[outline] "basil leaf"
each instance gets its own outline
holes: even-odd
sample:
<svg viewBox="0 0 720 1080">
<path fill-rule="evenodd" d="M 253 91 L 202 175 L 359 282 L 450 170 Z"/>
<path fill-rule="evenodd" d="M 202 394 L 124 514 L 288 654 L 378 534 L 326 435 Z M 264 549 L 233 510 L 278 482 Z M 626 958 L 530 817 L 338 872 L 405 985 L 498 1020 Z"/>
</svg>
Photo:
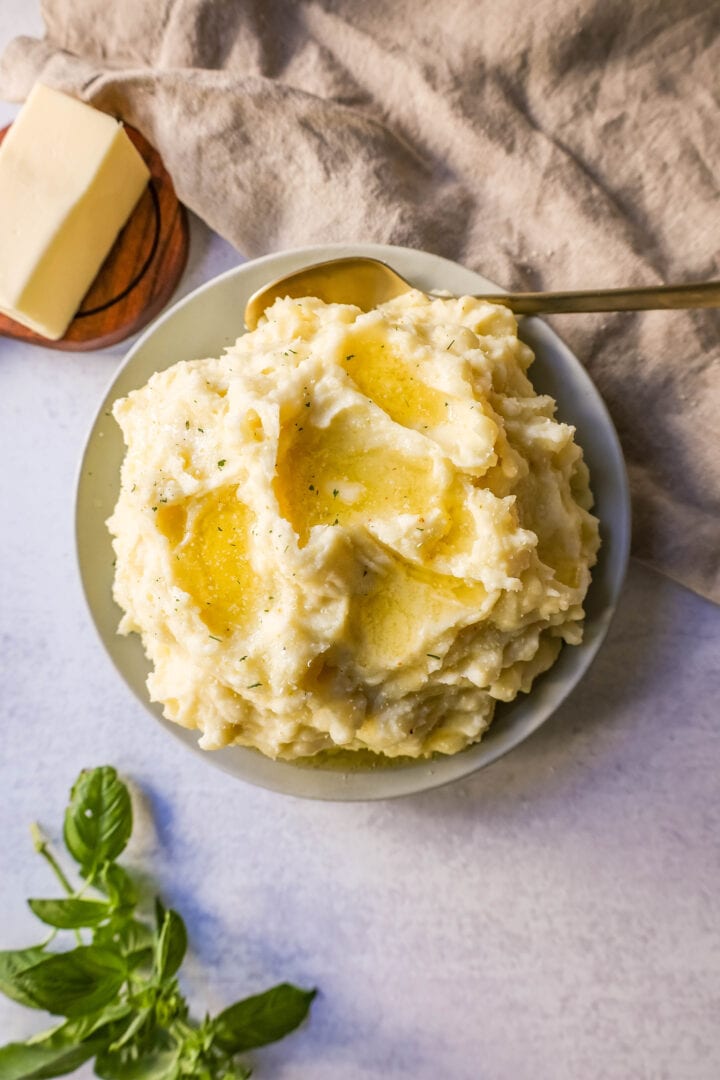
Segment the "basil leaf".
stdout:
<svg viewBox="0 0 720 1080">
<path fill-rule="evenodd" d="M 74 1071 L 99 1051 L 105 1047 L 107 1040 L 100 1038 L 81 1044 L 72 1044 L 62 1041 L 56 1042 L 52 1037 L 46 1041 L 34 1042 L 30 1044 L 12 1043 L 0 1048 L 0 1080 L 43 1080 L 47 1078 L 60 1076 Z"/>
<path fill-rule="evenodd" d="M 78 947 L 66 953 L 45 955 L 44 959 L 15 976 L 16 982 L 36 1007 L 45 1009 L 50 1013 L 62 1015 L 72 1018 L 86 1015 L 113 1001 L 118 993 L 127 974 L 127 967 L 124 961 L 112 951 L 94 945 Z"/>
<path fill-rule="evenodd" d="M 129 1005 L 118 1005 L 93 1016 L 67 1022 L 46 1032 L 33 1037 L 25 1043 L 12 1043 L 0 1049 L 0 1080 L 43 1080 L 72 1072 L 107 1046 L 117 1030 L 115 1022 L 128 1016 L 132 1010 Z"/>
<path fill-rule="evenodd" d="M 109 1038 L 118 1035 L 118 1024 L 129 1017 L 133 1011 L 133 1007 L 125 1002 L 118 1002 L 105 1007 L 94 1013 L 75 1019 L 67 1021 L 54 1031 L 64 1031 L 68 1037 L 73 1038 L 77 1041 L 83 1041 L 108 1026 L 108 1031 L 101 1032 Z M 39 1037 L 35 1037 L 31 1042 L 35 1041 Z"/>
<path fill-rule="evenodd" d="M 111 1045 L 108 1049 L 113 1052 L 119 1050 L 134 1038 L 135 1035 L 150 1021 L 154 1021 L 155 1005 L 151 1004 L 137 1011 L 135 1015 L 125 1029 Z"/>
<path fill-rule="evenodd" d="M 124 849 L 132 831 L 132 809 L 128 789 L 118 778 L 115 769 L 109 766 L 82 771 L 71 791 L 71 799 L 65 814 L 64 839 L 69 852 L 80 865 L 86 876 L 90 876 L 102 863 L 115 860 Z"/>
<path fill-rule="evenodd" d="M 179 1048 L 144 1050 L 140 1059 L 127 1053 L 126 1049 L 115 1051 L 105 1051 L 99 1054 L 95 1063 L 95 1074 L 103 1080 L 175 1080 L 179 1075 Z"/>
<path fill-rule="evenodd" d="M 215 1021 L 216 1040 L 219 1047 L 226 1052 L 232 1054 L 244 1051 L 279 1040 L 295 1029 L 305 1019 L 317 990 L 307 991 L 287 983 L 282 983 L 260 994 L 252 996 L 229 1007 L 219 1014 Z"/>
<path fill-rule="evenodd" d="M 130 971 L 135 971 L 139 968 L 151 968 L 154 957 L 154 950 L 150 947 L 135 950 L 126 954 L 126 962 Z"/>
<path fill-rule="evenodd" d="M 181 965 L 187 948 L 187 934 L 184 922 L 179 914 L 171 909 L 164 910 L 164 916 L 157 943 L 155 965 L 157 974 L 160 980 L 167 980 L 175 974 Z"/>
<path fill-rule="evenodd" d="M 106 925 L 100 927 L 94 932 L 93 943 L 118 950 L 125 956 L 135 951 L 150 946 L 154 938 L 153 932 L 146 924 L 134 919 L 129 919 L 120 922 L 112 921 Z"/>
<path fill-rule="evenodd" d="M 103 868 L 98 884 L 107 895 L 114 908 L 124 908 L 131 909 L 135 907 L 138 901 L 137 891 L 133 882 L 128 873 L 121 866 L 111 863 Z"/>
<path fill-rule="evenodd" d="M 136 919 L 132 919 L 125 923 L 120 932 L 120 938 L 124 948 L 131 951 L 146 947 L 151 945 L 154 937 L 152 930 L 147 924 Z"/>
<path fill-rule="evenodd" d="M 129 971 L 134 971 L 140 967 L 151 969 L 155 955 L 155 948 L 153 947 L 154 935 L 148 926 L 133 918 L 119 924 L 112 921 L 98 928 L 93 934 L 93 944 L 107 947 L 123 957 Z"/>
<path fill-rule="evenodd" d="M 38 946 L 20 950 L 14 950 L 0 951 L 0 992 L 21 1004 L 31 1007 L 37 1007 L 34 1002 L 23 990 L 17 982 L 17 977 L 24 971 L 33 966 L 46 956 L 44 949 Z"/>
<path fill-rule="evenodd" d="M 52 926 L 63 929 L 71 929 L 94 926 L 110 915 L 110 907 L 106 902 L 73 898 L 61 899 L 29 899 L 28 904 L 35 915 L 44 922 Z"/>
</svg>

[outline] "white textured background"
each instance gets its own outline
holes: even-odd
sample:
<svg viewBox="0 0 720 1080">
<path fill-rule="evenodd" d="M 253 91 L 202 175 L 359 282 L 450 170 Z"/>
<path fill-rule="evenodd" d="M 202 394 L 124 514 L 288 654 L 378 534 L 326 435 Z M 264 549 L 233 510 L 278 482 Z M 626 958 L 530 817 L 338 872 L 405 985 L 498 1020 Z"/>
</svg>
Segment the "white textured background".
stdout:
<svg viewBox="0 0 720 1080">
<path fill-rule="evenodd" d="M 633 565 L 614 628 L 589 676 L 551 723 L 510 756 L 461 785 L 391 803 L 343 805 L 303 802 L 248 787 L 206 766 L 155 726 L 112 671 L 86 615 L 75 570 L 72 523 L 75 476 L 86 432 L 125 347 L 83 357 L 0 342 L 0 559 L 2 742 L 0 764 L 0 948 L 34 943 L 37 926 L 23 899 L 53 892 L 53 883 L 28 841 L 27 823 L 37 817 L 51 830 L 59 825 L 70 784 L 82 766 L 112 762 L 143 790 L 132 861 L 154 876 L 162 896 L 188 918 L 192 947 L 185 984 L 199 1013 L 285 978 L 321 988 L 310 1024 L 287 1041 L 253 1055 L 258 1080 L 607 1080 L 716 1080 L 720 1075 L 720 796 L 720 611 L 656 575 Z M 238 254 L 194 220 L 190 261 L 181 294 L 239 261 Z M 36 0 L 0 0 L 0 47 L 16 33 L 41 30 Z M 0 1037 L 7 1041 L 37 1031 L 41 1018 L 0 998 Z M 15 112 L 0 102 L 0 126 Z"/>
</svg>

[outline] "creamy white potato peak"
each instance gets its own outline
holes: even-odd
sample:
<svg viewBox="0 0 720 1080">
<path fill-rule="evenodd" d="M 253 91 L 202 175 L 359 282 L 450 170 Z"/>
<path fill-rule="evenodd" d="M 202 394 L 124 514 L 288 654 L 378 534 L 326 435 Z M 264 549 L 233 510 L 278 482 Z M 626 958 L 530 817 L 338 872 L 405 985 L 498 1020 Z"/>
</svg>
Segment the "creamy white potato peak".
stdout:
<svg viewBox="0 0 720 1080">
<path fill-rule="evenodd" d="M 147 687 L 168 718 L 201 732 L 200 744 L 208 750 L 232 743 L 255 747 L 271 757 L 295 758 L 338 747 L 414 756 L 457 752 L 483 736 L 497 700 L 510 701 L 554 661 L 562 643 L 581 641 L 584 599 L 599 542 L 587 473 L 572 427 L 554 420 L 554 400 L 536 395 L 526 373 L 533 354 L 516 337 L 516 322 L 508 309 L 467 298 L 429 300 L 415 291 L 369 313 L 312 299 L 276 301 L 257 330 L 242 337 L 221 357 L 174 364 L 114 406 L 127 445 L 119 500 L 109 523 L 116 554 L 115 598 L 125 612 L 119 630 L 139 633 L 153 666 Z"/>
</svg>

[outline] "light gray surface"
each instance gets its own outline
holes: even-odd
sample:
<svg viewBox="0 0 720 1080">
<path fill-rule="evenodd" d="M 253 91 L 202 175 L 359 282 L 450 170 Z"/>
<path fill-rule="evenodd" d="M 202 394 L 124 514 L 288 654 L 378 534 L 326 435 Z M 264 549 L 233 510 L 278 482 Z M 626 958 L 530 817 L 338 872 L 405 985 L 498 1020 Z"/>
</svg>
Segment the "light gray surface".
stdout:
<svg viewBox="0 0 720 1080">
<path fill-rule="evenodd" d="M 630 535 L 630 514 L 627 478 L 617 437 L 600 396 L 581 365 L 552 330 L 540 320 L 528 320 L 522 330 L 536 353 L 531 375 L 539 392 L 552 394 L 558 404 L 558 418 L 574 423 L 590 470 L 596 512 L 601 522 L 602 544 L 585 607 L 587 615 L 582 645 L 564 649 L 549 674 L 534 683 L 532 692 L 499 709 L 490 731 L 481 742 L 463 753 L 390 769 L 343 772 L 330 768 L 301 769 L 237 747 L 213 753 L 210 761 L 236 776 L 280 793 L 338 800 L 384 798 L 427 790 L 467 775 L 502 756 L 539 727 L 572 690 L 592 662 L 611 622 L 625 574 Z M 118 636 L 119 611 L 112 599 L 114 557 L 106 523 L 118 499 L 124 442 L 110 411 L 115 400 L 144 385 L 153 373 L 176 362 L 217 355 L 242 332 L 242 312 L 247 300 L 260 286 L 300 267 L 337 257 L 362 254 L 386 261 L 422 288 L 443 288 L 455 294 L 481 292 L 493 287 L 490 282 L 453 262 L 434 255 L 405 248 L 376 245 L 330 246 L 295 250 L 258 259 L 224 273 L 175 305 L 148 330 L 131 350 L 108 394 L 98 405 L 97 415 L 81 465 L 76 516 L 79 561 L 84 590 L 98 631 L 109 654 L 135 694 L 173 734 L 196 751 L 198 735 L 162 720 L 162 708 L 149 702 L 145 681 L 150 669 L 138 636 Z"/>
<path fill-rule="evenodd" d="M 510 756 L 461 785 L 391 803 L 337 805 L 305 802 L 249 787 L 206 767 L 154 725 L 113 672 L 85 612 L 74 568 L 72 502 L 78 456 L 96 407 L 124 349 L 76 357 L 0 341 L 0 501 L 3 509 L 0 578 L 3 749 L 0 758 L 0 946 L 32 942 L 36 925 L 23 900 L 53 887 L 30 843 L 26 826 L 33 819 L 57 826 L 69 786 L 81 766 L 110 761 L 136 780 L 146 795 L 132 858 L 155 875 L 162 894 L 188 917 L 193 948 L 187 986 L 200 1011 L 284 977 L 322 988 L 311 1022 L 303 1032 L 255 1056 L 257 1080 L 446 1080 L 716 1080 L 720 1073 L 720 931 L 718 925 L 720 611 L 635 565 L 609 638 L 589 676 L 552 721 Z M 183 292 L 237 262 L 237 254 L 196 224 Z M 15 32 L 34 30 L 34 7 L 15 0 L 0 3 L 0 45 Z M 0 1037 L 14 1039 L 37 1028 L 39 1017 L 0 998 Z M 0 104 L 0 123 L 13 112 Z"/>
</svg>

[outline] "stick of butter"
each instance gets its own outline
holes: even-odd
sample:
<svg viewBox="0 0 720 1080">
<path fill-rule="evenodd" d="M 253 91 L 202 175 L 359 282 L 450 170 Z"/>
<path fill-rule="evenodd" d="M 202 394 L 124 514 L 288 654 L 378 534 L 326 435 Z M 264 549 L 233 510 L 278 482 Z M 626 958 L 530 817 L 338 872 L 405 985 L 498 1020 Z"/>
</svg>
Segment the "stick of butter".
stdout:
<svg viewBox="0 0 720 1080">
<path fill-rule="evenodd" d="M 51 340 L 62 337 L 117 236 L 133 210 L 149 179 L 149 171 L 121 124 L 112 117 L 41 84 L 36 84 L 0 147 L 0 312 Z"/>
</svg>

